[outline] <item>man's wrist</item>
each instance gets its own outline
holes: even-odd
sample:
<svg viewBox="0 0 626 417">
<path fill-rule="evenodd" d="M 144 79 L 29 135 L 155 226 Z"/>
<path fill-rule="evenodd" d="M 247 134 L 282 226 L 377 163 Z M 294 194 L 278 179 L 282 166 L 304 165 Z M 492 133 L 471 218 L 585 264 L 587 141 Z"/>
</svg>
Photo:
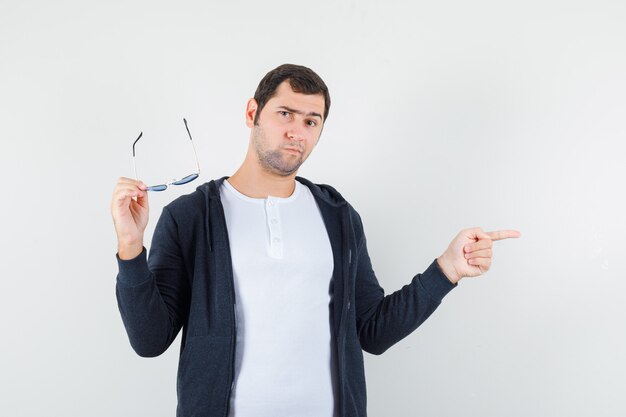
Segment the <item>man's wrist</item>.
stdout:
<svg viewBox="0 0 626 417">
<path fill-rule="evenodd" d="M 139 243 L 129 245 L 125 244 L 118 244 L 118 257 L 122 260 L 130 260 L 135 258 L 142 253 L 143 249 L 143 242 Z"/>
<path fill-rule="evenodd" d="M 452 263 L 447 261 L 447 259 L 443 256 L 437 257 L 437 262 L 440 268 L 449 281 L 456 285 L 462 277 L 458 274 Z"/>
</svg>

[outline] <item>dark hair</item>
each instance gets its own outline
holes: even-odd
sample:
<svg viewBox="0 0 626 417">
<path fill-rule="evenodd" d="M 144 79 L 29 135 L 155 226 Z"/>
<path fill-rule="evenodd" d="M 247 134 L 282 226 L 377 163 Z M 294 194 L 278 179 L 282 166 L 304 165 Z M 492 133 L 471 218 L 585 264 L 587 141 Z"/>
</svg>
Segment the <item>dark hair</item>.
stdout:
<svg viewBox="0 0 626 417">
<path fill-rule="evenodd" d="M 308 94 L 308 95 L 319 94 L 324 95 L 325 104 L 323 122 L 325 122 L 329 113 L 330 103 L 330 98 L 328 89 L 323 80 L 312 70 L 306 67 L 292 64 L 283 64 L 267 73 L 260 82 L 254 95 L 258 108 L 255 115 L 254 124 L 256 125 L 261 111 L 269 100 L 274 96 L 279 85 L 284 81 L 288 80 L 292 90 L 297 93 Z"/>
</svg>

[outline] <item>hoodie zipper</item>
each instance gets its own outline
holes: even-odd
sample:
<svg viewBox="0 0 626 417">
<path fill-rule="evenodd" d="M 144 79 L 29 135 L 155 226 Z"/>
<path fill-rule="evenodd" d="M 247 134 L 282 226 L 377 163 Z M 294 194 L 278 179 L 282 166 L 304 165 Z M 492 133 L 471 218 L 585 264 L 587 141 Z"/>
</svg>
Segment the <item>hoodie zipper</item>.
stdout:
<svg viewBox="0 0 626 417">
<path fill-rule="evenodd" d="M 224 417 L 228 417 L 230 409 L 230 400 L 232 396 L 232 392 L 234 387 L 235 362 L 237 333 L 237 308 L 234 285 L 234 280 L 230 248 L 230 244 L 227 230 L 225 230 L 226 239 L 225 237 L 226 246 L 229 255 L 225 257 L 228 262 L 229 281 L 231 292 L 233 310 L 232 321 L 233 334 L 231 340 L 231 365 L 229 379 L 229 391 L 226 400 Z M 217 205 L 221 215 L 222 219 L 225 219 L 224 209 L 220 199 L 218 197 Z"/>
<path fill-rule="evenodd" d="M 339 327 L 338 354 L 339 376 L 338 380 L 339 382 L 338 396 L 337 400 L 339 404 L 340 415 L 344 415 L 344 400 L 345 360 L 344 356 L 346 339 L 346 333 L 345 329 L 348 313 L 350 309 L 349 282 L 349 271 L 351 259 L 351 250 L 349 246 L 348 232 L 349 230 L 348 224 L 349 220 L 348 207 L 344 206 L 341 211 L 340 219 L 341 223 L 342 255 L 342 266 L 343 294 L 342 312 Z"/>
</svg>

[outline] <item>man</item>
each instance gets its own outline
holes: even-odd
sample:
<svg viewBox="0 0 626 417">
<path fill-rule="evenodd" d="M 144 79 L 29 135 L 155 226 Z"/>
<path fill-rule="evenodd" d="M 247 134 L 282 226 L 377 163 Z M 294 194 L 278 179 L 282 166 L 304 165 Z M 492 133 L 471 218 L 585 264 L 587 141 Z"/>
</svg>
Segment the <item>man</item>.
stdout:
<svg viewBox="0 0 626 417">
<path fill-rule="evenodd" d="M 118 304 L 132 347 L 140 356 L 153 357 L 164 352 L 183 328 L 178 374 L 178 416 L 261 416 L 366 416 L 366 394 L 362 350 L 378 355 L 413 331 L 430 315 L 461 278 L 480 275 L 490 268 L 493 240 L 520 236 L 516 231 L 483 232 L 480 228 L 461 231 L 444 253 L 400 290 L 385 296 L 372 269 L 361 219 L 352 206 L 333 188 L 295 176 L 316 145 L 329 112 L 330 99 L 326 85 L 311 69 L 294 65 L 282 65 L 266 74 L 246 108 L 246 124 L 251 130 L 247 154 L 241 167 L 231 176 L 200 185 L 194 193 L 176 199 L 164 208 L 154 233 L 149 260 L 142 242 L 148 219 L 147 185 L 140 181 L 120 177 L 112 197 L 112 214 L 117 233 L 119 270 L 116 289 Z"/>
</svg>

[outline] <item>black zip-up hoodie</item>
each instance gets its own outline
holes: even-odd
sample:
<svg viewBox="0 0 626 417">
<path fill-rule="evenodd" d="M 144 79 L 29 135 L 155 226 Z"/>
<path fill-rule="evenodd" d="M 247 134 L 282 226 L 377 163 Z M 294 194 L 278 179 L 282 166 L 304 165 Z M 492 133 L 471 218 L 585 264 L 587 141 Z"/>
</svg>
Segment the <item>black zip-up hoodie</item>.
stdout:
<svg viewBox="0 0 626 417">
<path fill-rule="evenodd" d="M 133 260 L 118 260 L 119 272 L 117 278 L 116 293 L 119 309 L 132 347 L 141 357 L 154 357 L 164 352 L 183 328 L 178 369 L 177 390 L 178 398 L 177 417 L 227 417 L 233 380 L 236 339 L 235 295 L 229 241 L 219 189 L 226 176 L 199 186 L 193 193 L 179 197 L 164 207 L 155 229 L 148 259 L 145 250 Z M 334 263 L 330 312 L 336 361 L 337 392 L 336 407 L 341 417 L 366 417 L 366 389 L 362 350 L 378 355 L 415 330 L 437 307 L 445 295 L 455 286 L 445 276 L 435 260 L 424 273 L 415 275 L 410 283 L 394 293 L 385 296 L 372 269 L 360 216 L 348 202 L 331 186 L 313 183 L 301 177 L 296 177 L 297 181 L 309 187 L 321 212 L 331 243 Z"/>
</svg>

